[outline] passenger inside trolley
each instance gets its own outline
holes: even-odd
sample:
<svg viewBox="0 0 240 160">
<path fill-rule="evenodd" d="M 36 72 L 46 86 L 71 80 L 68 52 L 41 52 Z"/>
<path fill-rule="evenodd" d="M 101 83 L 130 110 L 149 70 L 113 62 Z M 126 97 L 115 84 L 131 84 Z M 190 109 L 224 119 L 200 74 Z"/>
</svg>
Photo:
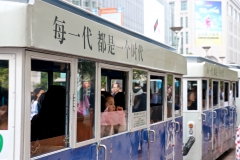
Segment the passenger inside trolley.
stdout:
<svg viewBox="0 0 240 160">
<path fill-rule="evenodd" d="M 31 87 L 34 91 L 33 97 L 31 98 L 32 102 L 31 109 L 31 156 L 36 156 L 38 155 L 67 147 L 68 145 L 64 143 L 65 135 L 69 134 L 68 133 L 68 128 L 69 110 L 68 94 L 67 90 L 69 90 L 68 85 L 69 81 L 68 72 L 69 68 L 69 64 L 63 63 L 39 60 L 34 60 L 34 58 L 31 62 Z"/>
<path fill-rule="evenodd" d="M 125 102 L 126 96 L 125 88 L 124 88 L 127 81 L 126 80 L 126 72 L 118 71 L 114 70 L 102 69 L 101 72 L 101 103 L 101 137 L 104 137 L 116 134 L 123 132 L 127 130 L 126 119 L 126 110 L 125 106 L 126 106 Z"/>
<path fill-rule="evenodd" d="M 196 97 L 197 85 L 196 87 L 197 81 L 188 81 L 188 93 L 187 97 L 188 95 L 187 104 L 187 109 L 190 110 L 197 110 L 197 103 L 196 99 L 197 95 Z"/>
</svg>

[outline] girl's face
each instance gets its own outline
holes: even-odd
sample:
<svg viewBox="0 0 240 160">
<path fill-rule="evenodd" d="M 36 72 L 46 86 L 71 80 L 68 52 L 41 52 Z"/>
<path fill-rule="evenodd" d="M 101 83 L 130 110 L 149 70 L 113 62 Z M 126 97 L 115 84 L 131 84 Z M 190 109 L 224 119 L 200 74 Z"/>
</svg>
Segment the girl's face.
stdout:
<svg viewBox="0 0 240 160">
<path fill-rule="evenodd" d="M 195 94 L 193 93 L 191 93 L 189 97 L 189 101 L 194 102 L 195 100 Z"/>
<path fill-rule="evenodd" d="M 107 97 L 107 102 L 105 103 L 105 107 L 108 108 L 108 111 L 115 111 L 115 105 L 114 98 L 113 97 L 109 97 L 108 99 Z"/>
</svg>

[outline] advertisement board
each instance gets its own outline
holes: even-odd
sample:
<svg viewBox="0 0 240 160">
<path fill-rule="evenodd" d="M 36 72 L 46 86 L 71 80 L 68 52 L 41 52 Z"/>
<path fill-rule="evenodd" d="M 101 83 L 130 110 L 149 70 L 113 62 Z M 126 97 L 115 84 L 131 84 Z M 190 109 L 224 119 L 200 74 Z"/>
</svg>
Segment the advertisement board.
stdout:
<svg viewBox="0 0 240 160">
<path fill-rule="evenodd" d="M 100 9 L 100 15 L 101 17 L 110 21 L 114 23 L 122 26 L 122 9 L 120 8 L 102 8 L 104 9 Z"/>
<path fill-rule="evenodd" d="M 163 43 L 165 43 L 164 39 L 165 33 L 164 35 L 165 31 L 164 11 L 164 7 L 161 3 L 156 0 L 144 0 L 144 35 L 157 41 Z"/>
<path fill-rule="evenodd" d="M 196 45 L 201 46 L 205 45 L 212 46 L 218 46 L 222 44 L 222 8 L 221 2 L 217 1 L 195 1 L 195 27 L 196 41 Z"/>
</svg>

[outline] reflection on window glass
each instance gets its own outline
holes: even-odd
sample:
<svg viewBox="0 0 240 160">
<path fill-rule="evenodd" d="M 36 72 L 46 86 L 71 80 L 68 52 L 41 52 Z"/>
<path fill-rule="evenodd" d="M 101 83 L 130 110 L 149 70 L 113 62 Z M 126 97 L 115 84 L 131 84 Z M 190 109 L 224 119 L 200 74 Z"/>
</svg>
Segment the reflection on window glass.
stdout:
<svg viewBox="0 0 240 160">
<path fill-rule="evenodd" d="M 147 101 L 147 72 L 136 70 L 134 70 L 133 77 L 133 112 L 135 112 L 146 111 Z"/>
<path fill-rule="evenodd" d="M 158 122 L 163 121 L 164 113 L 164 104 L 163 100 L 164 90 L 164 77 L 158 76 L 151 76 L 150 81 L 150 123 L 152 124 Z"/>
<path fill-rule="evenodd" d="M 65 63 L 61 63 L 49 61 L 31 59 L 31 84 L 32 89 L 31 100 L 31 117 L 31 157 L 54 151 L 68 147 L 68 143 L 63 142 L 69 138 L 65 135 L 69 135 L 68 126 L 68 114 L 68 110 L 69 106 L 68 99 L 69 101 L 68 95 L 66 91 L 66 86 L 54 85 L 54 72 L 64 73 L 69 75 L 69 71 L 70 65 Z M 69 82 L 69 78 L 66 78 L 64 83 L 67 85 Z M 43 70 L 46 72 L 41 72 Z"/>
<path fill-rule="evenodd" d="M 172 116 L 172 106 L 173 104 L 172 105 L 173 92 L 172 94 L 173 90 L 173 76 L 171 75 L 167 75 L 167 118 L 173 117 Z"/>
<path fill-rule="evenodd" d="M 95 62 L 93 62 L 85 60 L 79 60 L 78 62 L 77 83 L 77 142 L 79 142 L 87 140 L 94 138 L 94 127 L 95 129 L 94 120 L 95 100 L 95 82 L 96 84 L 95 77 L 96 72 L 95 69 Z"/>
<path fill-rule="evenodd" d="M 197 81 L 188 81 L 187 84 L 188 88 L 187 101 L 187 109 L 190 110 L 197 110 Z"/>
<path fill-rule="evenodd" d="M 133 127 L 137 127 L 141 126 L 146 125 L 146 119 L 147 113 L 146 115 L 147 101 L 147 72 L 139 70 L 133 70 L 133 80 L 132 84 L 133 88 L 132 97 L 132 112 L 134 113 L 133 116 Z M 136 113 L 137 112 L 139 113 Z"/>
<path fill-rule="evenodd" d="M 8 60 L 0 60 L 0 130 L 8 130 L 8 99 L 9 81 L 9 64 Z"/>
<path fill-rule="evenodd" d="M 220 100 L 221 100 L 221 98 L 223 98 L 224 97 L 224 101 L 227 102 L 229 98 L 229 83 L 224 83 L 224 89 L 225 91 L 223 95 L 222 94 L 220 94 Z M 223 96 L 221 97 L 221 96 Z M 220 93 L 221 93 L 221 92 Z"/>
<path fill-rule="evenodd" d="M 202 105 L 204 111 L 205 110 L 207 109 L 207 97 L 206 99 L 207 95 L 207 80 L 202 80 L 202 103 L 203 107 Z"/>
<path fill-rule="evenodd" d="M 101 71 L 101 82 L 102 86 L 101 97 L 101 137 L 104 137 L 116 134 L 123 132 L 127 130 L 127 104 L 126 97 L 127 93 L 124 87 L 124 85 L 127 81 L 128 73 L 126 72 L 113 70 L 103 69 Z"/>
<path fill-rule="evenodd" d="M 66 73 L 54 72 L 53 73 L 53 85 L 57 85 L 66 86 Z"/>
<path fill-rule="evenodd" d="M 217 107 L 218 103 L 218 94 L 219 96 L 218 92 L 219 88 L 219 83 L 215 81 L 213 81 L 213 107 Z"/>
<path fill-rule="evenodd" d="M 175 107 L 174 105 L 175 111 L 175 117 L 177 116 L 181 116 L 181 79 L 177 78 L 175 78 Z"/>
<path fill-rule="evenodd" d="M 209 83 L 209 108 L 212 108 L 212 80 L 210 78 Z"/>
</svg>

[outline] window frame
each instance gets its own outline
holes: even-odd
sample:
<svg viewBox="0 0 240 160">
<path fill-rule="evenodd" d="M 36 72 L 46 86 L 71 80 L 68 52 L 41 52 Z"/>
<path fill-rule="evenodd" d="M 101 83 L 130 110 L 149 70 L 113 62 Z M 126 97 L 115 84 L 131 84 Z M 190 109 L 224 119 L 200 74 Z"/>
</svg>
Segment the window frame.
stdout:
<svg viewBox="0 0 240 160">
<path fill-rule="evenodd" d="M 167 82 L 166 84 L 167 78 L 167 74 L 163 73 L 151 72 L 149 72 L 149 92 L 150 90 L 150 77 L 153 76 L 159 76 L 164 77 L 164 92 L 163 90 L 164 100 L 163 98 L 164 102 L 164 112 L 163 121 L 154 123 L 152 124 L 150 124 L 150 123 L 150 100 L 148 104 L 149 105 L 148 110 L 149 110 L 148 115 L 149 119 L 148 117 L 148 128 L 152 126 L 157 125 L 159 124 L 167 121 L 167 110 L 166 112 L 167 101 L 166 94 L 167 96 L 166 92 L 167 94 Z M 150 92 L 149 94 L 149 100 L 150 98 Z"/>
<path fill-rule="evenodd" d="M 25 108 L 24 109 L 24 115 L 25 113 L 24 120 L 24 133 L 23 138 L 25 139 L 23 143 L 24 151 L 23 155 L 24 159 L 36 159 L 55 154 L 63 151 L 68 150 L 71 148 L 75 148 L 74 137 L 76 134 L 72 128 L 74 124 L 73 119 L 74 121 L 74 110 L 73 97 L 72 97 L 75 92 L 74 90 L 75 82 L 74 74 L 73 74 L 71 76 L 69 81 L 70 85 L 69 90 L 70 88 L 69 95 L 69 121 L 68 119 L 69 125 L 69 147 L 47 153 L 42 154 L 31 158 L 30 152 L 31 150 L 31 140 L 30 142 L 31 128 L 30 116 L 31 104 L 30 106 L 31 98 L 29 94 L 30 92 L 31 94 L 31 86 L 28 84 L 31 84 L 31 60 L 33 59 L 49 61 L 67 63 L 71 64 L 70 65 L 70 72 L 75 73 L 74 72 L 76 68 L 76 64 L 74 60 L 74 58 L 68 58 L 68 57 L 52 55 L 35 51 L 26 51 L 25 64 L 25 73 L 24 77 L 25 81 L 24 83 L 25 87 L 25 91 L 24 96 L 25 96 L 24 103 Z"/>
<path fill-rule="evenodd" d="M 181 1 L 181 11 L 187 11 L 187 1 Z"/>
<path fill-rule="evenodd" d="M 202 112 L 202 109 L 200 109 L 201 102 L 199 101 L 199 97 L 201 97 L 202 97 L 201 95 L 199 96 L 199 94 L 196 96 L 197 100 L 197 110 L 188 110 L 187 108 L 187 104 L 188 88 L 188 81 L 196 81 L 197 83 L 197 92 L 200 93 L 201 93 L 202 85 L 201 83 L 202 79 L 198 78 L 184 78 L 183 81 L 183 106 L 186 106 L 184 107 L 183 108 L 183 112 L 191 113 Z"/>
<path fill-rule="evenodd" d="M 180 17 L 180 26 L 183 27 L 183 17 Z"/>
<path fill-rule="evenodd" d="M 132 125 L 132 113 L 133 113 L 131 109 L 132 105 L 132 103 L 130 103 L 130 105 L 129 109 L 130 109 L 129 113 L 131 113 L 130 118 L 128 121 L 130 122 L 130 130 L 128 131 L 132 132 L 143 129 L 145 129 L 149 126 L 150 122 L 150 121 L 147 120 L 150 119 L 150 105 L 149 101 L 150 97 L 149 90 L 150 92 L 150 72 L 148 70 L 140 68 L 136 68 L 134 67 L 132 68 L 131 69 L 131 82 L 130 80 L 131 84 L 130 97 L 132 97 L 133 92 L 132 90 L 133 70 L 139 70 L 147 72 L 147 92 L 148 90 L 147 95 L 147 99 L 146 103 L 147 101 L 146 112 L 146 125 L 141 126 L 139 127 L 135 127 L 135 129 Z M 134 101 L 132 100 L 128 99 L 131 101 Z"/>
<path fill-rule="evenodd" d="M 218 103 L 214 108 L 213 103 L 213 91 L 212 94 L 212 98 L 211 96 L 212 100 L 212 108 L 213 110 L 219 108 L 220 108 L 220 93 L 219 95 L 220 92 L 220 88 L 219 90 L 220 84 L 220 80 L 214 79 L 212 79 L 212 92 L 213 90 L 213 82 L 218 82 L 218 94 L 217 92 L 218 98 Z"/>
<path fill-rule="evenodd" d="M 201 81 L 201 88 L 203 85 L 202 81 L 203 82 L 205 79 L 207 81 L 207 85 L 206 98 L 206 108 L 204 111 L 202 107 L 202 114 L 205 110 L 206 111 L 210 109 L 209 106 L 209 81 L 210 83 L 209 79 L 205 78 L 202 78 Z M 202 95 L 201 94 L 201 99 L 203 99 Z M 200 105 L 203 106 L 203 105 L 204 104 Z"/>
<path fill-rule="evenodd" d="M 188 28 L 188 17 L 185 17 L 185 27 Z"/>
<path fill-rule="evenodd" d="M 166 101 L 165 99 L 166 103 L 166 109 L 167 107 L 167 86 L 168 84 L 167 83 L 168 75 L 172 75 L 172 90 L 173 88 L 172 97 L 173 97 L 172 104 L 172 117 L 167 118 L 167 108 L 165 112 L 165 118 L 164 116 L 165 120 L 165 121 L 169 121 L 175 119 L 175 114 L 174 109 L 175 111 L 174 107 L 175 109 L 175 86 L 174 79 L 175 81 L 174 76 L 174 74 L 172 73 L 166 73 L 166 86 L 165 95 L 166 93 L 165 97 Z"/>
<path fill-rule="evenodd" d="M 129 73 L 127 83 L 126 81 L 126 86 L 131 87 L 132 90 L 132 70 L 131 67 L 129 67 L 115 66 L 108 64 L 101 63 L 99 62 L 97 66 L 97 70 L 96 71 L 97 75 L 97 79 L 96 83 L 97 85 L 95 90 L 95 94 L 98 96 L 94 98 L 98 99 L 97 100 L 95 104 L 101 104 L 101 98 L 99 93 L 101 93 L 101 69 L 108 69 L 112 70 L 128 72 Z M 132 112 L 131 107 L 130 98 L 127 101 L 128 107 L 127 111 L 128 115 L 127 116 L 127 120 L 126 125 L 127 123 L 127 127 L 126 131 L 116 134 L 110 136 L 102 137 L 101 139 L 101 133 L 99 132 L 101 129 L 101 113 L 100 106 L 97 110 L 94 116 L 95 116 L 95 130 L 96 128 L 95 136 L 97 139 L 97 141 L 101 140 L 106 139 L 124 134 L 131 131 L 131 125 L 132 121 L 130 112 L 131 114 Z M 130 97 L 131 90 L 128 90 L 127 97 Z"/>
<path fill-rule="evenodd" d="M 175 78 L 181 79 L 180 80 L 180 100 L 181 104 L 180 109 L 180 116 L 178 116 L 176 117 L 175 114 L 175 88 L 176 90 L 175 86 L 175 84 L 173 89 L 174 91 L 174 106 L 173 104 L 174 118 L 176 118 L 177 118 L 183 116 L 183 77 L 182 77 L 179 75 L 174 75 L 173 80 L 174 78 L 174 84 L 175 82 Z"/>
<path fill-rule="evenodd" d="M 73 122 L 72 131 L 73 129 L 73 138 L 74 148 L 78 148 L 84 146 L 94 143 L 97 141 L 97 132 L 98 126 L 96 126 L 97 124 L 97 119 L 96 115 L 100 110 L 97 106 L 96 108 L 96 104 L 100 104 L 98 102 L 98 97 L 96 96 L 94 97 L 95 103 L 95 107 L 94 105 L 95 113 L 93 116 L 94 117 L 94 121 L 95 129 L 93 133 L 94 133 L 95 137 L 91 139 L 79 142 L 77 142 L 77 137 L 76 139 L 77 133 L 77 107 L 76 105 L 77 99 L 75 99 L 75 106 Z M 84 59 L 80 57 L 75 59 L 76 63 L 75 70 L 72 75 L 75 75 L 74 80 L 75 80 L 74 87 L 74 92 L 76 98 L 77 96 L 77 77 L 75 73 L 77 73 L 78 67 L 78 59 Z M 97 95 L 98 91 L 97 85 L 98 79 L 98 63 L 97 61 L 93 61 L 91 62 L 95 62 L 95 93 L 93 94 Z M 100 81 L 101 83 L 101 79 L 100 77 Z"/>
<path fill-rule="evenodd" d="M 16 127 L 12 127 L 12 126 L 16 126 L 15 123 L 15 122 L 17 118 L 15 114 L 16 111 L 18 107 L 15 104 L 17 98 L 16 95 L 16 54 L 10 53 L 11 54 L 4 53 L 0 53 L 1 54 L 0 61 L 3 60 L 7 60 L 8 62 L 8 129 L 6 130 L 0 130 L 0 132 L 7 132 L 8 136 L 8 140 L 9 145 L 7 145 L 8 153 L 8 159 L 14 159 L 15 157 L 14 153 L 15 149 L 15 139 L 10 137 L 15 137 L 15 131 L 17 131 Z"/>
<path fill-rule="evenodd" d="M 223 81 L 224 85 L 224 106 L 222 107 L 228 106 L 230 101 L 229 102 L 230 98 L 230 82 L 228 81 Z M 228 101 L 225 101 L 225 94 L 226 96 L 225 90 L 225 86 L 226 88 L 225 83 L 228 83 L 228 94 L 227 92 L 228 97 Z"/>
</svg>

